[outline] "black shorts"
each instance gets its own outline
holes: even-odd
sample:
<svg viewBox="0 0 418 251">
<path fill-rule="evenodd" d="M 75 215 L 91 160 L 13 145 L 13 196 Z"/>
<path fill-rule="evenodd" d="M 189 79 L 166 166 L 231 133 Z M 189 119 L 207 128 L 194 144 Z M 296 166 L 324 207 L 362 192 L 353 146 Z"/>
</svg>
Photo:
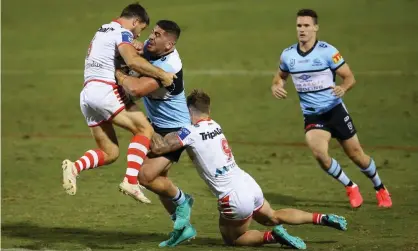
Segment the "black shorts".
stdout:
<svg viewBox="0 0 418 251">
<path fill-rule="evenodd" d="M 351 138 L 356 134 L 356 130 L 351 117 L 348 113 L 343 104 L 340 103 L 329 111 L 322 114 L 316 115 L 304 115 L 305 125 L 305 133 L 313 129 L 319 129 L 328 131 L 331 133 L 332 137 L 341 140 L 346 140 Z"/>
<path fill-rule="evenodd" d="M 181 149 L 161 155 L 162 156 L 168 159 L 173 162 L 178 162 L 182 153 L 183 152 L 185 148 L 183 146 Z M 160 128 L 154 125 L 152 125 L 154 129 L 154 131 L 164 137 L 167 134 L 172 132 L 176 132 L 182 128 Z M 154 157 L 148 157 L 151 158 L 156 158 Z"/>
</svg>

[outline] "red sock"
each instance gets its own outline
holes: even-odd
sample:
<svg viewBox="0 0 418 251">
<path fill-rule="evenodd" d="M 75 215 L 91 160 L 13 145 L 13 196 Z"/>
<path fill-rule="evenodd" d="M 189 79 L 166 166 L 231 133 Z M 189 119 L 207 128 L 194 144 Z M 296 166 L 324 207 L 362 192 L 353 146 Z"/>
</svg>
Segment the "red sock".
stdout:
<svg viewBox="0 0 418 251">
<path fill-rule="evenodd" d="M 312 217 L 313 224 L 322 224 L 322 217 L 325 215 L 318 213 L 313 213 L 313 219 Z"/>
<path fill-rule="evenodd" d="M 137 135 L 132 138 L 130 145 L 129 143 L 128 154 L 127 158 L 128 160 L 128 167 L 126 171 L 126 175 L 125 176 L 130 184 L 137 184 L 138 182 L 137 176 L 145 158 L 148 152 L 150 144 L 150 139 L 142 135 Z"/>
<path fill-rule="evenodd" d="M 263 238 L 263 242 L 266 244 L 276 243 L 276 239 L 274 237 L 272 233 L 272 231 L 266 231 L 264 234 Z"/>
<path fill-rule="evenodd" d="M 99 149 L 94 149 L 96 150 L 90 150 L 85 153 L 81 158 L 74 163 L 76 168 L 78 172 L 79 173 L 84 170 L 95 168 L 104 165 L 104 153 L 103 151 Z"/>
</svg>

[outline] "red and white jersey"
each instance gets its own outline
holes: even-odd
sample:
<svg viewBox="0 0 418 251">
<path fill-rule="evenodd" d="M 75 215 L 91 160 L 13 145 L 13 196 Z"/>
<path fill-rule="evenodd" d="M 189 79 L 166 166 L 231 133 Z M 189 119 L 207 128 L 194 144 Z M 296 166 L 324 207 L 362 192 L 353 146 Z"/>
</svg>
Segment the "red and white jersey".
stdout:
<svg viewBox="0 0 418 251">
<path fill-rule="evenodd" d="M 244 176 L 245 172 L 237 166 L 231 149 L 228 144 L 227 140 L 219 124 L 209 118 L 208 120 L 202 120 L 195 124 L 184 127 L 178 131 L 178 136 L 182 144 L 187 147 L 187 152 L 194 163 L 200 176 L 207 184 L 212 192 L 219 198 L 221 198 L 228 194 L 234 189 L 236 185 L 239 185 L 241 180 Z"/>
<path fill-rule="evenodd" d="M 112 21 L 111 23 L 102 25 L 96 33 L 89 46 L 85 60 L 84 83 L 93 80 L 100 80 L 115 83 L 115 66 L 116 58 L 120 56 L 118 50 L 118 46 L 125 43 L 131 44 L 133 40 L 133 36 L 132 32 L 124 28 L 116 21 Z"/>
</svg>

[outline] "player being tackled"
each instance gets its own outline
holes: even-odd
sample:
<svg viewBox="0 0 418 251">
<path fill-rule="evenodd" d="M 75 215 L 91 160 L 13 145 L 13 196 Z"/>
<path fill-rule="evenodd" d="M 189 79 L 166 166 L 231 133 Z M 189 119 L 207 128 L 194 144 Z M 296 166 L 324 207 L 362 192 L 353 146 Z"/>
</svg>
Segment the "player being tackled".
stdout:
<svg viewBox="0 0 418 251">
<path fill-rule="evenodd" d="M 202 91 L 194 90 L 187 98 L 187 105 L 191 116 L 192 124 L 184 127 L 176 132 L 169 133 L 159 140 L 154 141 L 151 145 L 151 151 L 156 154 L 164 154 L 185 147 L 200 176 L 218 200 L 219 220 L 220 231 L 224 241 L 227 245 L 248 246 L 253 246 L 274 243 L 279 243 L 299 249 L 305 249 L 306 245 L 302 239 L 291 235 L 283 228 L 282 224 L 298 225 L 303 224 L 313 224 L 325 226 L 345 231 L 347 227 L 347 223 L 344 217 L 331 214 L 310 213 L 293 208 L 277 210 L 272 209 L 269 203 L 264 198 L 261 188 L 251 176 L 239 167 L 235 161 L 234 156 L 220 125 L 210 118 L 210 97 Z M 160 244 L 160 246 L 174 246 L 186 240 L 196 230 L 189 225 L 180 230 L 176 230 L 171 234 L 170 239 Z M 265 226 L 273 226 L 272 230 L 268 231 L 248 230 L 252 219 Z"/>
<path fill-rule="evenodd" d="M 143 113 L 134 108 L 133 103 L 126 103 L 124 90 L 116 84 L 115 73 L 115 61 L 120 56 L 129 67 L 145 76 L 159 80 L 163 86 L 171 86 L 176 74 L 166 72 L 160 68 L 152 65 L 138 54 L 132 43 L 149 24 L 149 17 L 145 9 L 140 4 L 134 3 L 124 8 L 119 18 L 107 24 L 102 25 L 96 32 L 88 48 L 85 59 L 84 86 L 80 94 L 80 106 L 86 122 L 97 145 L 96 149 L 89 150 L 75 162 L 65 159 L 62 164 L 63 174 L 63 189 L 70 195 L 75 195 L 77 191 L 76 179 L 82 171 L 89 170 L 113 163 L 119 156 L 119 146 L 114 125 L 125 129 L 133 134 L 128 149 L 126 174 L 118 188 L 136 200 L 145 203 L 150 203 L 143 193 L 137 177 L 149 149 L 150 140 L 153 134 L 154 130 Z"/>
</svg>

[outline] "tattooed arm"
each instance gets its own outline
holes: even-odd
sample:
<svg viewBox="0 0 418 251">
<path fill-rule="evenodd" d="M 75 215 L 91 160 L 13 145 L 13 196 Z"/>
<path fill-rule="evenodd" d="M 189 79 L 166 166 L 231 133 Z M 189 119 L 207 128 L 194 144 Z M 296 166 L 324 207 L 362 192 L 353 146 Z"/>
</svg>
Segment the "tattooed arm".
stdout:
<svg viewBox="0 0 418 251">
<path fill-rule="evenodd" d="M 154 134 L 151 141 L 151 146 L 150 148 L 152 153 L 156 155 L 160 155 L 177 150 L 183 147 L 183 144 L 179 138 L 178 134 L 177 132 L 173 132 L 168 134 L 163 138 L 159 133 L 154 133 Z"/>
</svg>

